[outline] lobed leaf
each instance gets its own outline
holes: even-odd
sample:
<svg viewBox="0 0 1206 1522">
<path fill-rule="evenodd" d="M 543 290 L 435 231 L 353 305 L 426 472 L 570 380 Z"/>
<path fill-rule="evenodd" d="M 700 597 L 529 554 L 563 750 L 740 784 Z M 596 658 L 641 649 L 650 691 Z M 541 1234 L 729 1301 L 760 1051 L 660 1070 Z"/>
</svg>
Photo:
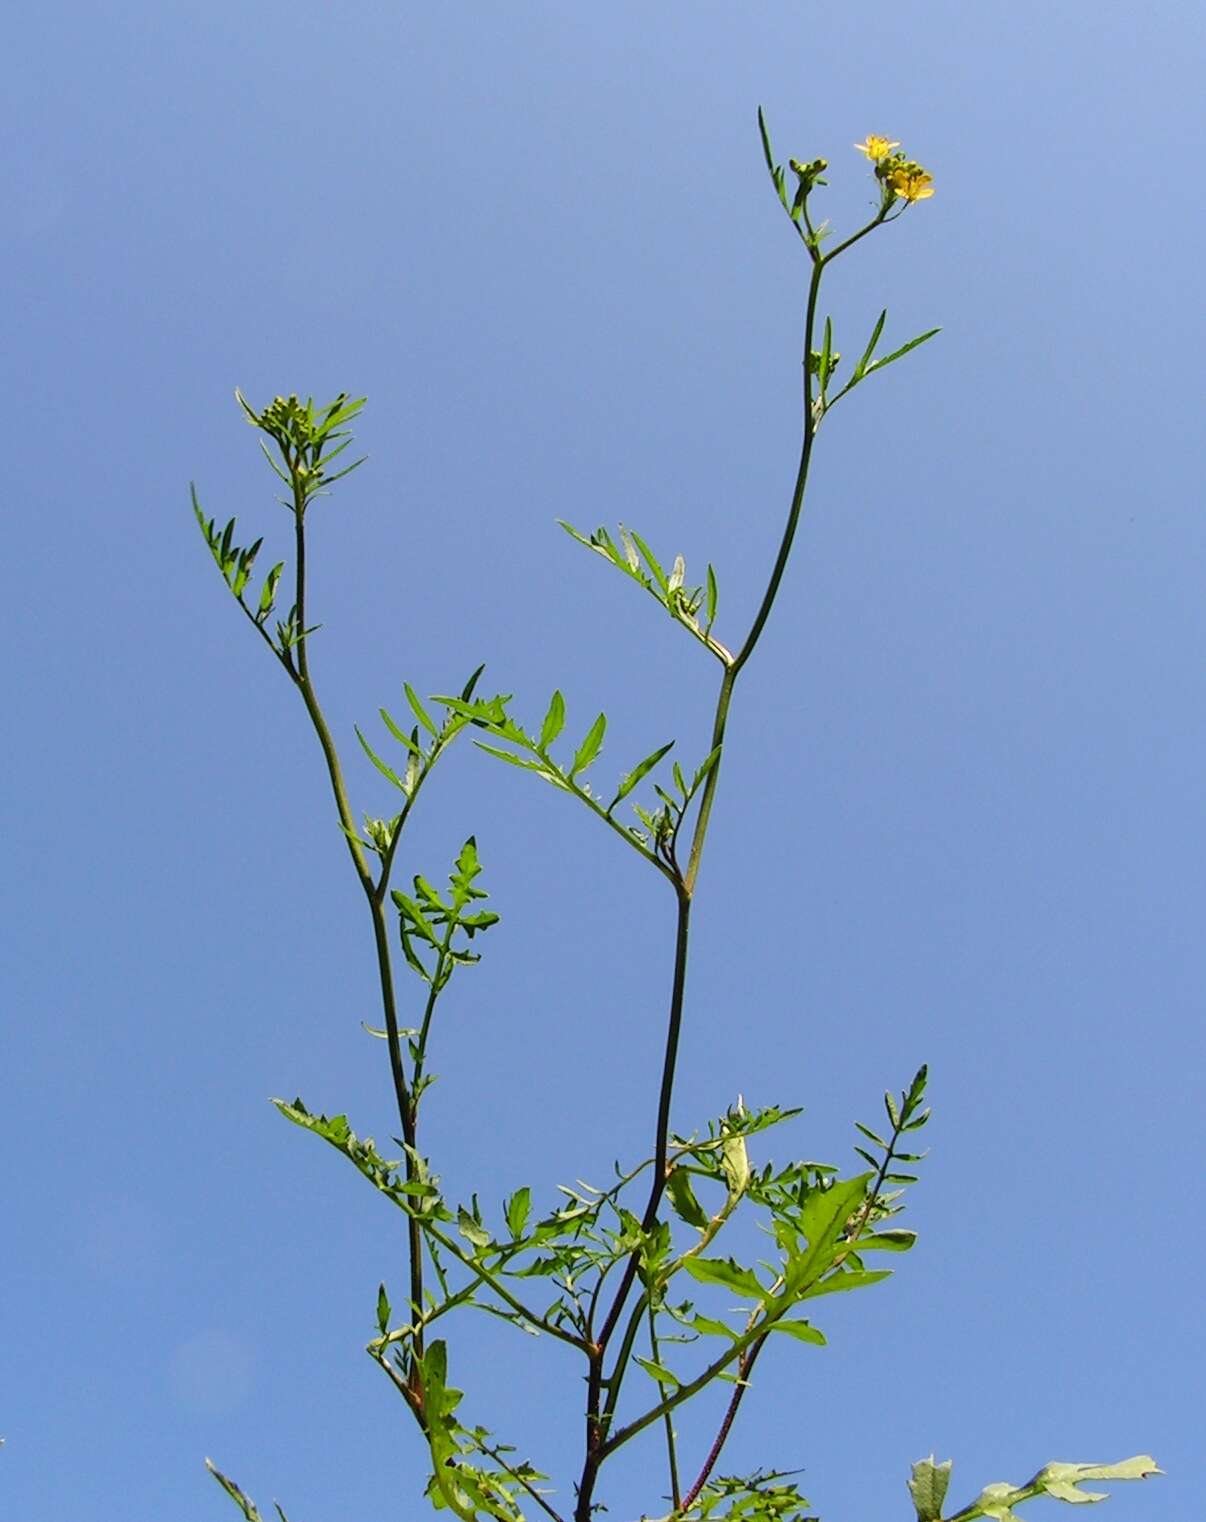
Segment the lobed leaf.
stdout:
<svg viewBox="0 0 1206 1522">
<path fill-rule="evenodd" d="M 928 1458 L 913 1464 L 908 1487 L 917 1514 L 918 1522 L 938 1522 L 949 1485 L 953 1461 L 936 1462 L 933 1453 Z"/>
<path fill-rule="evenodd" d="M 732 1258 L 726 1259 L 699 1257 L 686 1258 L 682 1266 L 690 1276 L 699 1282 L 719 1285 L 733 1291 L 742 1298 L 764 1301 L 770 1297 L 770 1291 L 764 1287 L 753 1270 L 739 1265 Z"/>
<path fill-rule="evenodd" d="M 708 1227 L 709 1218 L 693 1192 L 689 1175 L 685 1169 L 677 1167 L 670 1171 L 667 1181 L 667 1191 L 672 1206 L 678 1216 L 687 1224 L 704 1231 Z"/>
</svg>

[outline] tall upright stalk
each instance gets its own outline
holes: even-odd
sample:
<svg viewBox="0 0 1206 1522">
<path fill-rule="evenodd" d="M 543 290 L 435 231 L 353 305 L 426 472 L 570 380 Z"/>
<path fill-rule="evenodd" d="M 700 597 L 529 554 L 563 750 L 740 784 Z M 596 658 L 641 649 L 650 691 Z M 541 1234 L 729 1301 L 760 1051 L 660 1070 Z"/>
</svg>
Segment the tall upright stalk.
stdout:
<svg viewBox="0 0 1206 1522">
<path fill-rule="evenodd" d="M 814 1297 L 864 1288 L 888 1276 L 864 1263 L 865 1254 L 907 1251 L 914 1234 L 890 1225 L 922 1154 L 905 1150 L 928 1120 L 924 1066 L 904 1090 L 884 1093 L 880 1130 L 858 1123 L 857 1173 L 809 1162 L 754 1166 L 748 1141 L 797 1113 L 774 1106 L 749 1111 L 740 1099 L 702 1133 L 672 1130 L 675 1081 L 684 1037 L 692 912 L 729 735 L 733 694 L 775 608 L 801 524 L 817 432 L 828 411 L 857 385 L 933 336 L 934 329 L 877 358 L 886 311 L 839 391 L 832 323 L 818 314 L 822 276 L 833 260 L 934 192 L 929 174 L 879 136 L 857 145 L 873 166 L 880 204 L 870 221 L 827 251 L 809 203 L 827 163 L 789 161 L 798 186 L 790 193 L 760 114 L 763 149 L 775 191 L 810 260 L 803 329 L 802 437 L 795 479 L 775 558 L 745 638 L 733 648 L 713 635 L 719 592 L 712 565 L 702 586 L 689 589 L 681 555 L 666 570 L 636 531 L 570 533 L 643 588 L 722 665 L 707 754 L 692 772 L 666 760 L 672 745 L 663 743 L 623 775 L 609 803 L 583 779 L 601 752 L 607 717 L 598 714 L 567 764 L 553 753 L 566 721 L 566 700 L 556 691 L 537 732 L 514 720 L 504 697 L 475 698 L 478 670 L 458 695 L 435 698 L 445 712 L 438 725 L 408 683 L 402 686 L 415 723 L 409 732 L 381 708 L 381 719 L 403 755 L 398 771 L 355 731 L 372 765 L 403 797 L 396 816 L 355 823 L 338 750 L 314 686 L 309 655 L 306 518 L 314 500 L 356 465 L 330 470 L 350 440 L 344 426 L 363 404 L 341 395 L 325 407 L 280 396 L 260 412 L 239 398 L 249 421 L 275 445 L 268 461 L 288 490 L 294 525 L 293 604 L 269 630 L 284 562 L 269 571 L 255 605 L 245 596 L 260 544 L 235 545 L 233 519 L 221 530 L 193 504 L 209 548 L 237 602 L 298 690 L 325 761 L 336 813 L 370 917 L 393 1094 L 404 1156 L 387 1159 L 340 1114 L 313 1113 L 300 1101 L 275 1101 L 283 1116 L 334 1146 L 406 1220 L 406 1314 L 398 1325 L 384 1280 L 379 1286 L 370 1355 L 404 1397 L 431 1457 L 428 1498 L 463 1522 L 524 1522 L 524 1505 L 566 1522 L 542 1488 L 543 1472 L 476 1422 L 461 1421 L 444 1330 L 454 1312 L 475 1309 L 552 1340 L 585 1362 L 585 1422 L 572 1519 L 592 1522 L 603 1465 L 643 1433 L 663 1432 L 669 1522 L 809 1522 L 809 1504 L 783 1470 L 728 1477 L 716 1471 L 761 1352 L 775 1332 L 816 1347 L 826 1340 L 809 1315 Z M 484 907 L 475 837 L 466 839 L 449 874 L 447 896 L 417 873 L 412 895 L 390 886 L 402 832 L 427 777 L 448 743 L 471 724 L 482 748 L 581 802 L 670 884 L 675 904 L 673 964 L 650 1152 L 607 1188 L 563 1185 L 555 1207 L 534 1215 L 530 1188 L 519 1187 L 502 1203 L 503 1226 L 492 1226 L 475 1194 L 466 1205 L 447 1201 L 417 1144 L 436 1004 L 456 971 L 479 960 L 474 941 L 499 918 Z M 1043 1493 L 1074 1502 L 1101 1498 L 1077 1488 L 1082 1480 L 1141 1478 L 1158 1470 L 1145 1454 L 1112 1466 L 1050 1464 L 1024 1486 L 991 1485 L 947 1522 L 1013 1522 L 1012 1507 Z M 679 1408 L 723 1379 L 734 1385 L 711 1442 L 686 1466 L 674 1424 Z M 775 1257 L 751 1265 L 715 1255 L 715 1242 L 740 1207 L 758 1208 Z M 910 1487 L 919 1522 L 940 1522 L 950 1467 L 930 1459 L 914 1465 Z M 396 949 L 426 987 L 418 1024 L 401 1026 L 393 956 Z M 632 802 L 639 825 L 624 825 L 615 811 L 642 783 L 653 789 L 658 804 Z M 259 1511 L 234 1482 L 213 1471 L 248 1522 L 262 1522 Z M 693 1295 L 722 1295 L 714 1310 L 668 1295 L 675 1280 Z"/>
</svg>

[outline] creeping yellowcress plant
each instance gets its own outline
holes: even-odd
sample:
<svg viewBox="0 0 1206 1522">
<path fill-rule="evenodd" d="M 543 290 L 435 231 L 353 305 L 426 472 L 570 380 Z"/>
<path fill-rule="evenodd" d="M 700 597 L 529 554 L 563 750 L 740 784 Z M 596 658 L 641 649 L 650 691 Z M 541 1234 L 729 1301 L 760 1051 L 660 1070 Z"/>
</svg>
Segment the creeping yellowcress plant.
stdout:
<svg viewBox="0 0 1206 1522">
<path fill-rule="evenodd" d="M 738 1476 L 723 1472 L 723 1452 L 763 1348 L 775 1336 L 793 1339 L 807 1359 L 824 1345 L 824 1297 L 866 1288 L 889 1277 L 877 1264 L 912 1247 L 913 1234 L 898 1224 L 904 1191 L 917 1180 L 918 1137 L 929 1121 L 924 1065 L 900 1092 L 883 1095 L 883 1120 L 859 1125 L 853 1172 L 818 1162 L 765 1160 L 765 1134 L 798 1111 L 742 1104 L 688 1132 L 672 1128 L 672 1101 L 686 1001 L 691 914 L 729 746 L 732 693 L 770 618 L 800 522 L 815 442 L 826 414 L 855 388 L 936 334 L 934 328 L 880 355 L 885 310 L 841 383 L 832 322 L 820 310 L 822 278 L 836 259 L 934 193 L 932 176 L 888 138 L 870 134 L 858 147 L 872 166 L 878 202 L 868 222 L 841 237 L 812 214 L 828 161 L 790 159 L 791 189 L 759 113 L 761 140 L 772 184 L 807 259 L 799 459 L 778 550 L 749 624 L 719 630 L 719 578 L 714 564 L 693 584 L 681 555 L 661 556 L 631 527 L 564 530 L 647 594 L 719 667 L 709 740 L 693 754 L 672 758 L 673 742 L 661 736 L 615 780 L 599 780 L 607 716 L 570 726 L 570 706 L 557 690 L 535 722 L 519 718 L 509 694 L 480 695 L 480 668 L 460 686 L 429 698 L 403 683 L 404 711 L 379 710 L 381 733 L 355 735 L 368 761 L 394 790 L 396 813 L 357 819 L 311 671 L 306 524 L 316 500 L 360 462 L 345 463 L 350 425 L 364 403 L 342 394 L 326 405 L 280 396 L 261 410 L 237 398 L 283 488 L 293 527 L 292 571 L 279 561 L 253 586 L 261 539 L 244 548 L 192 498 L 202 533 L 235 600 L 300 697 L 323 754 L 336 814 L 371 925 L 381 996 L 381 1026 L 400 1138 L 389 1152 L 354 1131 L 347 1117 L 277 1100 L 282 1116 L 333 1146 L 399 1214 L 406 1249 L 404 1282 L 379 1288 L 368 1352 L 410 1411 L 428 1453 L 427 1498 L 464 1522 L 546 1517 L 587 1522 L 603 1507 L 608 1466 L 639 1437 L 655 1442 L 660 1464 L 643 1513 L 670 1522 L 801 1522 L 809 1509 L 791 1474 L 771 1466 Z M 467 838 L 444 881 L 407 869 L 407 887 L 398 887 L 405 825 L 444 750 L 465 735 L 485 754 L 538 779 L 587 810 L 664 884 L 675 912 L 663 1059 L 650 1126 L 650 1149 L 604 1188 L 578 1182 L 543 1206 L 520 1184 L 497 1212 L 447 1198 L 420 1139 L 437 1007 L 499 920 L 487 905 L 475 838 Z M 582 1400 L 581 1451 L 532 1457 L 462 1411 L 463 1393 L 452 1381 L 458 1322 L 481 1311 L 561 1345 L 575 1365 L 565 1398 Z M 919 1522 L 1011 1522 L 1019 1505 L 1044 1494 L 1074 1503 L 1104 1499 L 1082 1482 L 1141 1478 L 1159 1471 L 1148 1456 L 1105 1465 L 1049 1464 L 1024 1485 L 991 1484 L 961 1510 L 945 1510 L 950 1463 L 917 1462 L 907 1486 Z M 677 1409 L 717 1384 L 724 1397 L 710 1442 L 687 1449 L 675 1428 Z M 729 1255 L 719 1240 L 737 1213 L 759 1217 L 774 1252 L 757 1264 Z M 234 1480 L 212 1472 L 247 1520 L 261 1515 Z"/>
</svg>

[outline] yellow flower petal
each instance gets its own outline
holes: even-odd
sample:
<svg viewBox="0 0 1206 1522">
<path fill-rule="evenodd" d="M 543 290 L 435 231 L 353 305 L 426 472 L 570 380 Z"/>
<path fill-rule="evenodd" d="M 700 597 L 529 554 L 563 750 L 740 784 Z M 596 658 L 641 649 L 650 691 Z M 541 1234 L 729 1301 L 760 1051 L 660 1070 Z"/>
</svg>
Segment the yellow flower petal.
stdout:
<svg viewBox="0 0 1206 1522">
<path fill-rule="evenodd" d="M 934 195 L 933 178 L 929 173 L 916 164 L 908 163 L 892 170 L 886 176 L 887 184 L 897 196 L 911 203 L 930 198 Z"/>
<path fill-rule="evenodd" d="M 855 144 L 856 149 L 865 154 L 872 162 L 878 162 L 886 158 L 891 151 L 901 145 L 897 142 L 891 141 L 884 137 L 872 134 L 867 137 L 864 142 Z"/>
</svg>

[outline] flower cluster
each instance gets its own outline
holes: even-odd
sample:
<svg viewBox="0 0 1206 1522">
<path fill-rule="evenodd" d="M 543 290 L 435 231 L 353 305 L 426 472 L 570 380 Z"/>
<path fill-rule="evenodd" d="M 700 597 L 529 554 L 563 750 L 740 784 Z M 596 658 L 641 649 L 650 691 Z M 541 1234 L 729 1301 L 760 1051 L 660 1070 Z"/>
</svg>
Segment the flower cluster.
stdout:
<svg viewBox="0 0 1206 1522">
<path fill-rule="evenodd" d="M 923 167 L 899 151 L 900 143 L 872 133 L 863 142 L 853 145 L 874 164 L 876 177 L 884 188 L 885 194 L 889 199 L 900 198 L 909 204 L 929 198 L 934 194 L 933 178 Z"/>
</svg>

